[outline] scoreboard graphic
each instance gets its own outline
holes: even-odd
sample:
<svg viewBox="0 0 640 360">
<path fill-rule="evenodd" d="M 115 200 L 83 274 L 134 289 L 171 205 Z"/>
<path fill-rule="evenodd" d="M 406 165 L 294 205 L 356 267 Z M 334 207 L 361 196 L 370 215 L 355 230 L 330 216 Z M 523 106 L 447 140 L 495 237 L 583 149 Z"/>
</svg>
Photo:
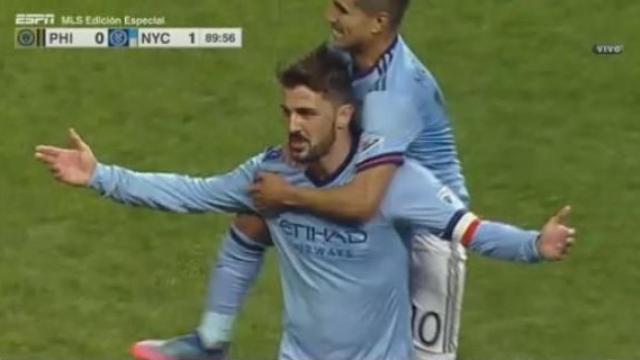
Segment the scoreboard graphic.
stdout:
<svg viewBox="0 0 640 360">
<path fill-rule="evenodd" d="M 242 28 L 170 28 L 122 27 L 113 27 L 107 28 L 97 27 L 19 27 L 15 31 L 15 47 L 22 49 L 53 48 L 165 48 L 242 48 Z"/>
</svg>

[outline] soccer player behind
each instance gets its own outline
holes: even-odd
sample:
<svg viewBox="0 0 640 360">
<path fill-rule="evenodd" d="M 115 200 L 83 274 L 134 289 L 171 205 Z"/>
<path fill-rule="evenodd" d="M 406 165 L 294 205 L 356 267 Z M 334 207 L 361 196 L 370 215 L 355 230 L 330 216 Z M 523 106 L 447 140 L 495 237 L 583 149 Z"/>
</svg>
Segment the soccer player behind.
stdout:
<svg viewBox="0 0 640 360">
<path fill-rule="evenodd" d="M 478 219 L 426 169 L 409 159 L 397 172 L 377 213 L 364 223 L 337 222 L 302 211 L 287 211 L 265 214 L 265 219 L 279 255 L 284 299 L 284 329 L 279 359 L 385 360 L 412 359 L 414 351 L 411 338 L 409 288 L 409 250 L 399 233 L 414 232 L 437 234 L 442 240 L 466 243 L 470 248 L 495 257 L 536 261 L 540 258 L 559 259 L 565 256 L 572 242 L 573 230 L 561 224 L 566 210 L 551 218 L 541 232 L 526 231 L 507 225 Z M 73 149 L 65 149 L 49 146 L 37 146 L 35 156 L 49 166 L 55 178 L 68 184 L 90 186 L 105 196 L 123 203 L 177 212 L 229 211 L 236 212 L 257 210 L 247 192 L 261 172 L 274 172 L 301 186 L 340 186 L 352 181 L 361 151 L 366 150 L 355 127 L 348 69 L 341 56 L 325 47 L 321 47 L 279 74 L 284 96 L 282 107 L 288 129 L 287 159 L 280 148 L 271 148 L 225 175 L 201 178 L 162 173 L 139 173 L 116 166 L 99 164 L 88 145 L 72 130 Z M 247 259 L 260 257 L 266 245 L 251 240 L 232 230 L 232 237 L 222 245 L 219 267 L 220 306 L 233 301 L 246 278 L 241 275 L 254 266 Z M 137 358 L 148 360 L 210 360 L 223 358 L 223 349 L 207 349 L 198 335 L 194 334 L 167 342 L 141 342 L 133 349 Z M 293 160 L 304 167 L 292 165 L 288 160 Z M 403 108 L 390 109 L 403 114 Z"/>
</svg>

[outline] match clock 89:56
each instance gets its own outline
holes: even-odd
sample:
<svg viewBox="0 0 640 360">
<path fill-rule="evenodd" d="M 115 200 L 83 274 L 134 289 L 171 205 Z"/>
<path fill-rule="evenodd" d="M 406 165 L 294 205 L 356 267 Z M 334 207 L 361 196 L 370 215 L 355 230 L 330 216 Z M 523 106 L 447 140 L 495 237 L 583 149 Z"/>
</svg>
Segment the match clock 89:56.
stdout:
<svg viewBox="0 0 640 360">
<path fill-rule="evenodd" d="M 238 40 L 236 32 L 206 32 L 202 38 L 205 43 L 224 43 L 222 44 L 230 43 L 234 43 Z M 189 36 L 192 42 L 192 43 L 196 43 L 196 34 L 193 32 L 188 34 Z"/>
<path fill-rule="evenodd" d="M 210 43 L 232 43 L 236 41 L 236 34 L 234 33 L 208 33 L 204 35 L 205 42 Z"/>
</svg>

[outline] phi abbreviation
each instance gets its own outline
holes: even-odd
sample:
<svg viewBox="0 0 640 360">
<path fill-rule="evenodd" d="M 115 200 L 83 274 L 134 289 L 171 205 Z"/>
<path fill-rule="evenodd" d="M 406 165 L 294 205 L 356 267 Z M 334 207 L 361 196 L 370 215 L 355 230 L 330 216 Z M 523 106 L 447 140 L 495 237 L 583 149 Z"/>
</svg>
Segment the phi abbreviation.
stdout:
<svg viewBox="0 0 640 360">
<path fill-rule="evenodd" d="M 71 32 L 49 32 L 46 34 L 48 38 L 48 44 L 68 45 L 73 44 L 73 33 Z"/>
</svg>

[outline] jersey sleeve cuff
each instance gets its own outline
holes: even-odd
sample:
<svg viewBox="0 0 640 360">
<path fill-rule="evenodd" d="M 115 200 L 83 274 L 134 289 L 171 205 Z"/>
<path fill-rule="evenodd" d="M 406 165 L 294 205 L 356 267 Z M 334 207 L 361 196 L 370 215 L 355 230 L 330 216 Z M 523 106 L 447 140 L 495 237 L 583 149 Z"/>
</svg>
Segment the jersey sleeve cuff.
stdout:
<svg viewBox="0 0 640 360">
<path fill-rule="evenodd" d="M 538 262 L 544 260 L 541 255 L 538 248 L 538 245 L 541 240 L 541 233 L 537 231 L 532 231 L 532 235 L 533 241 L 530 242 L 531 252 L 533 255 L 531 261 L 534 262 Z"/>
<path fill-rule="evenodd" d="M 404 163 L 404 153 L 400 152 L 391 152 L 389 153 L 381 154 L 364 160 L 356 164 L 356 171 L 359 172 L 381 165 L 386 164 L 394 164 L 399 166 Z"/>
<path fill-rule="evenodd" d="M 97 163 L 92 175 L 87 186 L 96 190 L 101 191 L 104 186 L 104 181 L 107 174 L 107 166 L 101 163 Z"/>
</svg>

